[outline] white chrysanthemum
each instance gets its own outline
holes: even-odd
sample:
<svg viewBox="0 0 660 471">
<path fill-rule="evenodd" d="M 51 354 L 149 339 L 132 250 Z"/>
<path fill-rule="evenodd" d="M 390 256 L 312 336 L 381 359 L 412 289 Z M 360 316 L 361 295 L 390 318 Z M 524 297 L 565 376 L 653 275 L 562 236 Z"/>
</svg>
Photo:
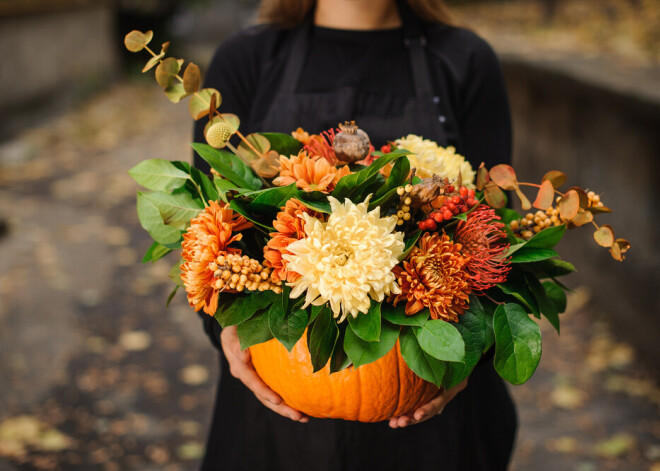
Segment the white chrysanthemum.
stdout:
<svg viewBox="0 0 660 471">
<path fill-rule="evenodd" d="M 469 162 L 462 156 L 456 153 L 454 147 L 449 147 L 445 148 L 438 146 L 436 142 L 411 134 L 395 141 L 397 147 L 406 149 L 414 154 L 408 156 L 411 166 L 417 169 L 416 175 L 422 178 L 429 178 L 434 174 L 452 180 L 456 180 L 460 174 L 462 178 L 462 184 L 468 188 L 473 186 L 475 176 L 475 172 Z"/>
<path fill-rule="evenodd" d="M 292 287 L 291 298 L 295 298 L 306 292 L 305 305 L 321 305 L 329 301 L 334 317 L 339 317 L 341 323 L 349 314 L 356 318 L 359 312 L 367 313 L 372 299 L 380 301 L 391 294 L 399 294 L 400 290 L 392 270 L 404 248 L 403 233 L 394 231 L 397 217 L 380 217 L 380 207 L 368 212 L 368 200 L 357 205 L 346 199 L 344 204 L 329 196 L 332 211 L 326 223 L 302 213 L 305 222 L 305 238 L 292 243 L 286 248 L 291 254 L 282 255 L 288 262 L 287 269 L 302 276 L 288 286 Z"/>
</svg>

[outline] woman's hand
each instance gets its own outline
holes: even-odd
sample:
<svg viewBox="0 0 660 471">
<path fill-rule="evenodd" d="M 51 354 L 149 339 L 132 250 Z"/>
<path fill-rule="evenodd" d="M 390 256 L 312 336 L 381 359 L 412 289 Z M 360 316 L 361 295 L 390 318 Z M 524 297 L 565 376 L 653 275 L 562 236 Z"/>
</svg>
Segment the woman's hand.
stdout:
<svg viewBox="0 0 660 471">
<path fill-rule="evenodd" d="M 231 326 L 223 329 L 220 336 L 222 348 L 230 367 L 230 374 L 244 383 L 265 406 L 277 413 L 292 420 L 304 423 L 308 422 L 309 418 L 301 412 L 294 409 L 285 404 L 280 396 L 273 391 L 263 382 L 254 369 L 252 364 L 249 350 L 242 350 L 240 344 L 236 326 Z"/>
<path fill-rule="evenodd" d="M 394 417 L 390 419 L 389 424 L 390 428 L 398 428 L 422 422 L 432 417 L 441 413 L 446 405 L 460 392 L 467 386 L 467 378 L 459 384 L 448 390 L 440 392 L 437 396 L 424 405 L 420 407 L 412 413 L 402 415 L 398 417 Z"/>
</svg>

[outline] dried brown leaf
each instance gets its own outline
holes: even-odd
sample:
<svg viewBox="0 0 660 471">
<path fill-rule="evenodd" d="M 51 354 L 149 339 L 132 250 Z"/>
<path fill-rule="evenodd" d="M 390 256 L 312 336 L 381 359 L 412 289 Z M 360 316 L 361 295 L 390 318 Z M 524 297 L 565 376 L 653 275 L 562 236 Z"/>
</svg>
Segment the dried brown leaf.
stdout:
<svg viewBox="0 0 660 471">
<path fill-rule="evenodd" d="M 484 189 L 484 196 L 488 204 L 492 207 L 497 209 L 506 206 L 506 196 L 502 190 L 498 185 L 493 182 L 489 182 Z"/>
<path fill-rule="evenodd" d="M 550 181 L 554 189 L 558 189 L 560 187 L 566 182 L 567 178 L 566 174 L 560 171 L 553 170 L 548 172 L 543 176 L 542 181 Z"/>
<path fill-rule="evenodd" d="M 479 167 L 477 171 L 476 182 L 476 189 L 480 191 L 484 189 L 489 180 L 489 175 L 487 170 L 483 162 L 482 162 Z"/>
<path fill-rule="evenodd" d="M 579 196 L 577 192 L 573 190 L 569 190 L 560 200 L 558 204 L 558 208 L 562 219 L 569 221 L 574 218 L 577 214 L 580 207 L 580 200 Z"/>
<path fill-rule="evenodd" d="M 195 63 L 189 63 L 184 72 L 183 79 L 183 86 L 187 93 L 193 93 L 199 90 L 201 83 L 201 73 L 199 68 Z"/>
<path fill-rule="evenodd" d="M 501 188 L 505 190 L 514 190 L 517 185 L 517 179 L 516 174 L 514 170 L 511 166 L 504 164 L 500 164 L 495 166 L 490 170 L 489 175 L 491 180 Z"/>
<path fill-rule="evenodd" d="M 169 87 L 164 90 L 165 94 L 172 103 L 177 103 L 188 95 L 185 91 L 181 83 L 174 83 Z"/>
<path fill-rule="evenodd" d="M 272 150 L 267 152 L 261 157 L 251 162 L 251 167 L 261 176 L 265 178 L 274 178 L 280 171 L 279 152 Z"/>
<path fill-rule="evenodd" d="M 587 193 L 582 188 L 575 186 L 571 187 L 566 191 L 575 191 L 577 194 L 579 198 L 579 206 L 582 210 L 587 208 L 589 203 L 589 199 Z"/>
<path fill-rule="evenodd" d="M 537 196 L 533 204 L 534 207 L 540 209 L 545 210 L 551 207 L 553 203 L 554 197 L 554 186 L 550 180 L 544 180 L 539 188 Z"/>
<path fill-rule="evenodd" d="M 623 261 L 625 258 L 625 253 L 629 250 L 631 246 L 629 242 L 625 239 L 620 238 L 615 240 L 610 249 L 610 254 L 611 252 L 612 257 L 618 261 Z"/>
<path fill-rule="evenodd" d="M 515 192 L 521 202 L 521 206 L 523 210 L 527 210 L 531 209 L 532 206 L 529 200 L 525 194 L 521 191 L 517 183 L 515 185 Z"/>
<path fill-rule="evenodd" d="M 607 225 L 603 225 L 594 232 L 594 239 L 599 245 L 603 247 L 610 248 L 615 241 L 614 236 L 614 232 L 611 226 Z"/>
<path fill-rule="evenodd" d="M 125 36 L 124 41 L 125 47 L 131 52 L 138 52 L 144 49 L 149 43 L 153 37 L 153 31 L 148 31 L 145 33 L 137 30 L 133 30 Z"/>
<path fill-rule="evenodd" d="M 244 162 L 251 162 L 261 158 L 263 156 L 270 150 L 270 141 L 264 136 L 258 133 L 254 133 L 247 136 L 246 139 L 248 141 L 249 145 L 242 141 L 237 149 L 239 155 Z"/>
<path fill-rule="evenodd" d="M 193 94 L 189 102 L 189 110 L 190 114 L 194 120 L 198 120 L 209 114 L 209 109 L 212 95 L 216 94 L 216 107 L 220 105 L 222 101 L 220 93 L 216 90 L 211 88 L 205 88 Z"/>
<path fill-rule="evenodd" d="M 148 71 L 158 64 L 159 62 L 165 55 L 164 53 L 161 53 L 157 55 L 149 59 L 149 60 L 145 65 L 142 70 L 142 74 Z"/>
<path fill-rule="evenodd" d="M 167 89 L 176 82 L 176 77 L 180 70 L 180 64 L 178 60 L 172 57 L 168 57 L 159 63 L 155 71 L 156 80 L 162 88 Z"/>
<path fill-rule="evenodd" d="M 587 224 L 593 221 L 593 213 L 588 210 L 579 210 L 577 215 L 573 218 L 571 222 L 577 227 Z"/>
</svg>

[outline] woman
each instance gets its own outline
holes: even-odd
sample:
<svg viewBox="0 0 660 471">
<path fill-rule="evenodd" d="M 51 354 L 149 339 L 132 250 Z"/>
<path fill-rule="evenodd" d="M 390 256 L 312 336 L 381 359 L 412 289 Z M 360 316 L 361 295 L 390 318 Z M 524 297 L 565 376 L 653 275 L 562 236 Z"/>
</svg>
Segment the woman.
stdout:
<svg viewBox="0 0 660 471">
<path fill-rule="evenodd" d="M 265 131 L 289 132 L 302 125 L 308 132 L 320 132 L 350 118 L 367 131 L 376 147 L 412 132 L 445 145 L 453 145 L 476 166 L 483 160 L 487 166 L 510 161 L 511 133 L 507 99 L 497 58 L 487 44 L 471 32 L 452 26 L 446 9 L 440 0 L 264 0 L 260 11 L 265 24 L 235 34 L 219 48 L 207 73 L 206 85 L 219 89 L 223 96 L 222 111 L 240 115 L 242 132 Z M 220 329 L 214 319 L 205 316 L 205 328 L 221 355 L 222 375 L 203 470 L 369 470 L 373 469 L 506 470 L 514 439 L 516 423 L 515 411 L 505 387 L 492 368 L 492 357 L 481 361 L 467 382 L 438 396 L 415 412 L 382 423 L 370 424 L 307 417 L 288 406 L 258 378 L 251 365 L 248 352 L 241 352 L 235 328 Z M 203 141 L 203 123 L 196 124 L 195 140 Z M 197 167 L 208 170 L 204 162 L 196 158 Z"/>
</svg>

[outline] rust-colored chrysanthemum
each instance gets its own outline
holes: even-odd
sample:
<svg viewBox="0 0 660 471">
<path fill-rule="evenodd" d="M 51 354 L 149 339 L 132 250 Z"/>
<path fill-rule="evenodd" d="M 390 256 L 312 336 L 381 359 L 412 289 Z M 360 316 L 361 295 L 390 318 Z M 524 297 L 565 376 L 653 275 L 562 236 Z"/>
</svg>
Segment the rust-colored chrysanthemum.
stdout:
<svg viewBox="0 0 660 471">
<path fill-rule="evenodd" d="M 303 149 L 298 155 L 288 158 L 284 156 L 280 157 L 281 170 L 279 176 L 272 181 L 276 186 L 284 186 L 295 183 L 297 187 L 307 192 L 316 191 L 327 193 L 331 192 L 334 188 L 336 184 L 342 177 L 351 173 L 349 167 L 345 166 L 338 169 L 330 164 L 327 160 L 318 156 L 309 156 Z"/>
<path fill-rule="evenodd" d="M 323 215 L 307 208 L 297 199 L 293 198 L 288 200 L 282 211 L 277 214 L 276 219 L 273 223 L 273 227 L 278 231 L 270 234 L 271 238 L 264 248 L 264 265 L 273 269 L 273 274 L 280 280 L 285 280 L 289 282 L 293 282 L 301 276 L 293 271 L 287 272 L 286 267 L 288 262 L 282 258 L 282 255 L 292 253 L 286 249 L 289 244 L 305 237 L 304 225 L 305 223 L 301 215 L 306 213 L 315 218 L 319 219 L 323 219 Z"/>
<path fill-rule="evenodd" d="M 432 318 L 457 322 L 458 316 L 468 308 L 468 298 L 471 290 L 468 283 L 469 275 L 465 268 L 470 258 L 460 253 L 462 246 L 451 241 L 449 237 L 443 233 L 441 237 L 436 233 L 431 234 L 425 233 L 418 244 L 411 252 L 407 260 L 403 262 L 403 267 L 398 266 L 393 269 L 402 293 L 392 298 L 395 305 L 402 300 L 406 300 L 405 313 L 410 316 L 428 307 Z"/>
<path fill-rule="evenodd" d="M 214 315 L 217 308 L 219 291 L 214 274 L 218 257 L 228 254 L 241 254 L 240 249 L 228 247 L 229 244 L 242 238 L 242 234 L 236 232 L 251 227 L 252 223 L 230 209 L 223 203 L 211 202 L 208 207 L 192 220 L 187 232 L 183 236 L 182 249 L 182 257 L 184 262 L 181 266 L 181 277 L 187 292 L 187 297 L 190 304 L 197 311 L 203 309 L 208 315 Z"/>
<path fill-rule="evenodd" d="M 505 280 L 510 267 L 507 257 L 504 255 L 509 246 L 506 242 L 506 234 L 504 230 L 504 225 L 493 209 L 485 205 L 480 205 L 476 210 L 467 216 L 467 221 L 461 221 L 458 225 L 454 235 L 454 242 L 462 244 L 461 252 L 471 258 L 466 266 L 466 270 L 470 275 L 469 281 L 470 287 L 473 291 L 484 291 Z"/>
</svg>

